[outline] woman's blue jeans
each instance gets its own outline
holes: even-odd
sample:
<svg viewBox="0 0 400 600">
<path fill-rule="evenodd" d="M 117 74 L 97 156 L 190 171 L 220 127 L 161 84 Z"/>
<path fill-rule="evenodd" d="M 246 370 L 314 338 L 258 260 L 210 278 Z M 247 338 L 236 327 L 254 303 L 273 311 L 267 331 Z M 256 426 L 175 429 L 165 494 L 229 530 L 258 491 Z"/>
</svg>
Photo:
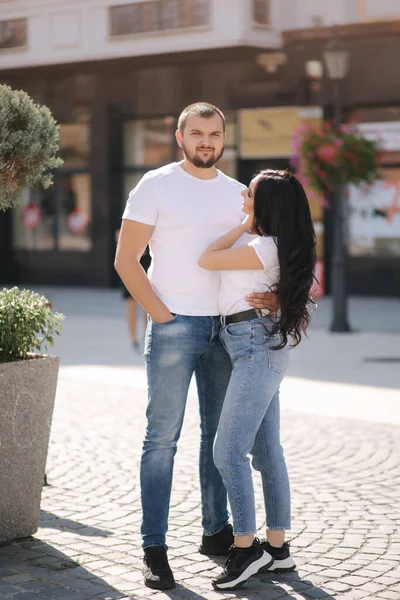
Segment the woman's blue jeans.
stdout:
<svg viewBox="0 0 400 600">
<path fill-rule="evenodd" d="M 222 411 L 214 445 L 214 461 L 221 475 L 227 490 L 233 518 L 234 534 L 238 536 L 251 535 L 257 532 L 254 493 L 249 453 L 252 457 L 252 466 L 261 473 L 265 506 L 267 527 L 272 530 L 290 530 L 290 492 L 288 475 L 282 447 L 280 441 L 279 387 L 288 365 L 290 349 L 286 346 L 283 350 L 272 350 L 280 341 L 280 336 L 271 336 L 272 322 L 267 316 L 257 319 L 231 324 L 221 329 L 221 339 L 232 361 L 233 369 Z"/>
</svg>

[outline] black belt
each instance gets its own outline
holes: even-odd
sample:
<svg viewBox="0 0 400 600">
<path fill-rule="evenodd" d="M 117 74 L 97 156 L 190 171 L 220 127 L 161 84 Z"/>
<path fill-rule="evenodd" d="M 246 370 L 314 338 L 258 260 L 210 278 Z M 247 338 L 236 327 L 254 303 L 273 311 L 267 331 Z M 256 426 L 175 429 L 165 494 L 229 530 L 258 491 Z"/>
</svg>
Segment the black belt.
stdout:
<svg viewBox="0 0 400 600">
<path fill-rule="evenodd" d="M 235 314 L 224 316 L 220 316 L 220 321 L 222 326 L 225 326 L 231 324 L 262 317 L 269 315 L 270 311 L 267 309 L 248 309 L 250 310 L 243 311 Z"/>
</svg>

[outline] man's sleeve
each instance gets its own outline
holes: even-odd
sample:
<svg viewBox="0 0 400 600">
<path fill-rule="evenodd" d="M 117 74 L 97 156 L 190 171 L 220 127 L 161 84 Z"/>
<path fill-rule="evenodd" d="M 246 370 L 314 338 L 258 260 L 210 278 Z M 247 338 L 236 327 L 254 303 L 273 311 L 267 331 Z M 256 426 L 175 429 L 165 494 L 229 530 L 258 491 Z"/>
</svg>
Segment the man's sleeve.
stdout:
<svg viewBox="0 0 400 600">
<path fill-rule="evenodd" d="M 156 224 L 158 215 L 158 200 L 156 187 L 150 172 L 143 176 L 136 186 L 130 193 L 127 202 L 122 218 L 136 221 L 153 226 Z"/>
</svg>

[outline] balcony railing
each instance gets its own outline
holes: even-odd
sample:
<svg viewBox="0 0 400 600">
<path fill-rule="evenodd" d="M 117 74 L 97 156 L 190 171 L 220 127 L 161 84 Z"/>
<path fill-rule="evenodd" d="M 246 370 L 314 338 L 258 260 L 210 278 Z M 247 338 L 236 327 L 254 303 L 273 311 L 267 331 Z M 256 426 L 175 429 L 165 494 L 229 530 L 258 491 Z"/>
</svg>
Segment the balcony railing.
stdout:
<svg viewBox="0 0 400 600">
<path fill-rule="evenodd" d="M 27 18 L 22 18 L 20 19 L 8 20 L 0 21 L 0 49 L 6 49 L 24 47 L 27 45 Z"/>
<path fill-rule="evenodd" d="M 210 23 L 210 0 L 155 0 L 144 2 L 137 2 L 133 4 L 123 5 L 110 7 L 110 34 L 112 37 L 161 31 L 185 29 L 207 25 Z"/>
</svg>

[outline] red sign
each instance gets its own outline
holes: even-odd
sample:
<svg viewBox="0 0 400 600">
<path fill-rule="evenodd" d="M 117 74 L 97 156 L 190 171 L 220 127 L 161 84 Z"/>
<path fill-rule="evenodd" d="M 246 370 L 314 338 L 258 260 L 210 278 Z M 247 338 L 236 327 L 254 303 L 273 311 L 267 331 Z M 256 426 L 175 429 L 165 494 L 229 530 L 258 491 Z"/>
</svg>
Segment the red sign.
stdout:
<svg viewBox="0 0 400 600">
<path fill-rule="evenodd" d="M 321 260 L 317 260 L 315 272 L 315 276 L 319 283 L 315 282 L 311 290 L 311 297 L 316 298 L 323 297 L 325 292 L 324 287 L 324 262 Z"/>
<path fill-rule="evenodd" d="M 22 221 L 25 228 L 32 230 L 36 229 L 39 225 L 41 221 L 41 213 L 40 209 L 37 205 L 32 203 L 27 203 L 22 210 Z"/>
<path fill-rule="evenodd" d="M 82 234 L 86 231 L 88 224 L 88 218 L 86 214 L 79 209 L 74 209 L 68 216 L 67 221 L 70 231 L 74 234 L 78 235 Z"/>
</svg>

